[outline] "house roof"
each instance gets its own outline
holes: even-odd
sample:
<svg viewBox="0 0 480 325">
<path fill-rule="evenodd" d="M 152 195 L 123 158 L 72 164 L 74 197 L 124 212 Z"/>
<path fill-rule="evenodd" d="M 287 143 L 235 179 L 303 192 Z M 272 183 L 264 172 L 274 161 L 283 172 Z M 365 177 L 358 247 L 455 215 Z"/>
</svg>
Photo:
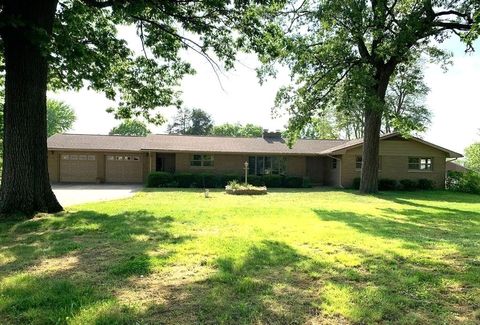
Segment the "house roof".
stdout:
<svg viewBox="0 0 480 325">
<path fill-rule="evenodd" d="M 144 150 L 196 152 L 229 153 L 244 153 L 267 154 L 292 154 L 315 155 L 328 148 L 333 147 L 345 142 L 345 140 L 299 140 L 294 144 L 292 148 L 289 148 L 285 140 L 278 138 L 259 138 L 208 136 L 161 135 L 147 135 L 143 148 Z"/>
<path fill-rule="evenodd" d="M 254 138 L 240 137 L 206 136 L 171 135 L 149 135 L 145 137 L 98 135 L 74 134 L 58 134 L 48 138 L 48 149 L 54 150 L 129 151 L 136 151 L 147 150 L 169 152 L 190 152 L 268 154 L 297 155 L 331 155 L 342 154 L 348 149 L 363 145 L 363 139 L 349 140 L 298 140 L 290 149 L 284 140 L 279 137 Z M 446 153 L 448 157 L 455 158 L 462 157 L 462 155 L 415 137 L 408 139 L 433 147 Z M 398 132 L 381 136 L 381 140 L 399 136 Z"/>
<path fill-rule="evenodd" d="M 337 154 L 341 154 L 345 152 L 345 150 L 354 148 L 363 145 L 364 140 L 362 139 L 349 140 L 334 147 L 328 148 L 319 153 L 322 154 L 330 154 L 332 155 Z M 447 157 L 452 158 L 459 158 L 464 156 L 459 153 L 455 152 L 440 146 L 434 144 L 419 138 L 411 136 L 407 139 L 410 140 L 421 143 L 447 153 Z M 392 132 L 384 135 L 380 137 L 380 140 L 384 140 L 396 137 L 401 137 L 400 133 L 396 132 Z"/>
<path fill-rule="evenodd" d="M 57 134 L 48 138 L 47 145 L 49 150 L 91 150 L 95 151 L 99 150 L 104 151 L 104 150 L 121 151 L 140 151 L 145 141 L 145 137 L 121 136 L 98 135 L 78 134 Z"/>
<path fill-rule="evenodd" d="M 469 171 L 469 169 L 459 164 L 452 161 L 447 161 L 446 164 L 446 170 L 448 171 L 452 171 L 465 172 Z"/>
</svg>

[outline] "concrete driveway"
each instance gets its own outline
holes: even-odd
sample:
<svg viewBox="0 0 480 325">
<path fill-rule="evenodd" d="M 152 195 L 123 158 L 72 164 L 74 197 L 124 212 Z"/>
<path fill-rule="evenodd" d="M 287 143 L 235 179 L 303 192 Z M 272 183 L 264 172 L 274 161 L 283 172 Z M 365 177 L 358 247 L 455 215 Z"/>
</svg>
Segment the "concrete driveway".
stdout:
<svg viewBox="0 0 480 325">
<path fill-rule="evenodd" d="M 58 200 L 64 207 L 78 204 L 91 202 L 112 200 L 117 199 L 126 198 L 134 195 L 134 193 L 142 188 L 142 186 L 138 184 L 121 185 L 113 184 L 54 184 L 52 188 Z"/>
</svg>

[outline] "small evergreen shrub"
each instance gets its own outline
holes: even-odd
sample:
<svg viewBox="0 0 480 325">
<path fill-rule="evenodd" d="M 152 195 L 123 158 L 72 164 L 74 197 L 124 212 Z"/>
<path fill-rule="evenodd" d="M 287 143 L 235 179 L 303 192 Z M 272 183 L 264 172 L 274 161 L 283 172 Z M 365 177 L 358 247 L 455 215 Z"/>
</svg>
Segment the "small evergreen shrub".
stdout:
<svg viewBox="0 0 480 325">
<path fill-rule="evenodd" d="M 195 174 L 195 187 L 202 188 L 213 188 L 220 187 L 220 177 L 216 175 L 212 174 L 204 173 L 200 173 L 202 174 Z"/>
<path fill-rule="evenodd" d="M 283 179 L 284 178 L 280 175 L 265 175 L 263 177 L 265 185 L 268 188 L 278 188 L 282 187 Z"/>
<path fill-rule="evenodd" d="M 303 177 L 291 176 L 286 176 L 284 180 L 284 187 L 289 188 L 302 188 L 303 186 Z"/>
<path fill-rule="evenodd" d="M 401 190 L 410 191 L 416 190 L 418 188 L 418 184 L 415 180 L 407 179 L 403 179 L 399 181 Z"/>
<path fill-rule="evenodd" d="M 175 173 L 174 176 L 174 181 L 178 183 L 178 187 L 185 188 L 197 187 L 196 182 L 198 179 L 194 174 L 190 173 Z"/>
<path fill-rule="evenodd" d="M 311 178 L 305 177 L 303 179 L 303 186 L 301 187 L 306 188 L 311 188 L 312 186 L 310 179 Z"/>
<path fill-rule="evenodd" d="M 393 179 L 382 178 L 384 179 L 380 179 L 379 182 L 378 187 L 380 191 L 391 191 L 396 189 L 397 187 L 397 181 Z"/>
<path fill-rule="evenodd" d="M 353 179 L 352 188 L 356 190 L 359 190 L 360 186 L 361 178 L 359 177 L 357 177 Z"/>
<path fill-rule="evenodd" d="M 223 188 L 224 187 L 228 185 L 231 181 L 235 181 L 238 183 L 244 181 L 244 177 L 240 175 L 234 174 L 227 174 L 223 175 L 220 175 L 219 177 L 219 181 L 220 185 L 219 186 Z"/>
<path fill-rule="evenodd" d="M 173 176 L 171 173 L 165 172 L 153 172 L 148 175 L 147 179 L 146 186 L 151 188 L 162 187 L 167 187 L 167 183 L 168 184 L 174 181 Z"/>
<path fill-rule="evenodd" d="M 265 181 L 263 177 L 263 176 L 252 175 L 248 175 L 248 180 L 247 178 L 248 184 L 255 186 L 265 186 Z"/>
<path fill-rule="evenodd" d="M 425 190 L 430 190 L 434 189 L 434 181 L 433 181 L 429 179 L 419 179 L 418 182 L 418 189 Z"/>
<path fill-rule="evenodd" d="M 480 194 L 480 174 L 471 171 L 465 172 L 449 171 L 447 176 L 446 185 L 447 190 L 468 193 L 476 194 Z"/>
</svg>

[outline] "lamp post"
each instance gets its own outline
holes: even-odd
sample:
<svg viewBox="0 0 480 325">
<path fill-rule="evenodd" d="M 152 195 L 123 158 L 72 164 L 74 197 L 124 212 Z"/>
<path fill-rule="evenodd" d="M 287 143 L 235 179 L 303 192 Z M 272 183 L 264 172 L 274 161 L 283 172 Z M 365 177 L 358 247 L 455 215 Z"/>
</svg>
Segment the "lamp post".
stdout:
<svg viewBox="0 0 480 325">
<path fill-rule="evenodd" d="M 248 183 L 247 181 L 248 175 L 248 165 L 249 165 L 247 161 L 246 160 L 244 164 L 245 174 L 245 185 L 249 184 Z"/>
</svg>

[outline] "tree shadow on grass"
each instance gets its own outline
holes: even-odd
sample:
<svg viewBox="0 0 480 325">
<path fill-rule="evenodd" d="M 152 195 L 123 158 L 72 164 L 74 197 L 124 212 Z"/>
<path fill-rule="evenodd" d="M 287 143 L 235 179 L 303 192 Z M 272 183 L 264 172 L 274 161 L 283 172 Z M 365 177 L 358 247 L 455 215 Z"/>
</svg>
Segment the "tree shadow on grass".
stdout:
<svg viewBox="0 0 480 325">
<path fill-rule="evenodd" d="M 129 285 L 129 279 L 133 276 L 143 276 L 162 268 L 175 253 L 176 246 L 193 238 L 189 236 L 176 235 L 172 232 L 171 225 L 175 220 L 170 216 L 157 216 L 145 211 L 126 212 L 113 215 L 103 214 L 92 211 L 80 211 L 14 223 L 3 223 L 1 231 L 0 256 L 4 259 L 0 265 L 0 318 L 5 319 L 7 323 L 35 323 L 39 324 L 64 323 L 75 317 L 81 323 L 129 323 L 138 316 L 135 310 L 129 307 L 119 307 L 116 301 L 115 292 Z"/>
</svg>

